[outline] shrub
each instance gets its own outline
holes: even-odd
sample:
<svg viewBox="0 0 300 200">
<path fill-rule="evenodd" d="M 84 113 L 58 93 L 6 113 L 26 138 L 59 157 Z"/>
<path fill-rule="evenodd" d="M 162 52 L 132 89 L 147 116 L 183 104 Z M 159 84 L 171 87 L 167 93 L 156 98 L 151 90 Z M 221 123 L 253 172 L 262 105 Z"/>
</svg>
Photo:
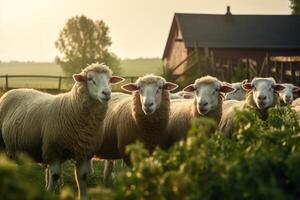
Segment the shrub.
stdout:
<svg viewBox="0 0 300 200">
<path fill-rule="evenodd" d="M 300 172 L 298 168 L 300 161 L 300 129 L 294 113 L 289 107 L 284 108 L 277 108 L 270 110 L 268 121 L 262 121 L 250 110 L 237 113 L 237 122 L 239 129 L 230 139 L 215 131 L 211 136 L 207 136 L 207 130 L 213 130 L 215 126 L 211 121 L 204 119 L 196 121 L 186 141 L 181 141 L 167 151 L 157 150 L 150 157 L 140 143 L 133 145 L 128 149 L 131 153 L 133 168 L 119 174 L 113 189 L 116 199 L 272 199 L 296 199 L 300 194 Z"/>
</svg>

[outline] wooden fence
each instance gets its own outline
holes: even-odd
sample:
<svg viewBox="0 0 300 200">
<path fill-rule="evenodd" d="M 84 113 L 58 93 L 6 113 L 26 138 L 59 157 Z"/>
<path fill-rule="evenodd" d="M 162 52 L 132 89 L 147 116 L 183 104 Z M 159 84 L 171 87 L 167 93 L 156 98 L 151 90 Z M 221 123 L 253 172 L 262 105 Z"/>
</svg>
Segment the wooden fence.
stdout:
<svg viewBox="0 0 300 200">
<path fill-rule="evenodd" d="M 0 83 L 3 82 L 0 86 L 2 86 L 3 90 L 7 91 L 11 89 L 19 88 L 23 87 L 27 87 L 26 84 L 27 83 L 34 80 L 35 79 L 42 79 L 43 81 L 47 81 L 56 82 L 57 80 L 57 87 L 53 86 L 49 87 L 37 87 L 39 86 L 33 87 L 31 85 L 31 88 L 35 88 L 39 89 L 63 91 L 63 81 L 65 81 L 69 83 L 69 85 L 73 85 L 73 78 L 68 76 L 62 76 L 42 75 L 0 75 Z M 124 78 L 129 82 L 133 82 L 139 77 L 133 76 L 126 76 L 122 78 Z M 23 84 L 19 82 L 19 86 L 14 86 L 13 82 L 22 79 L 26 79 Z"/>
</svg>

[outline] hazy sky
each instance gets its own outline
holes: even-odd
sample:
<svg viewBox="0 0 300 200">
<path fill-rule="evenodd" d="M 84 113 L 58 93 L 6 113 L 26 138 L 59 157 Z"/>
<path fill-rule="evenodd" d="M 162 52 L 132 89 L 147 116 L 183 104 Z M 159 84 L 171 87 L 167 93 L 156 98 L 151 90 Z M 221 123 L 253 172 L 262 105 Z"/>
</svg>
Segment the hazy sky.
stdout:
<svg viewBox="0 0 300 200">
<path fill-rule="evenodd" d="M 224 14 L 227 5 L 231 5 L 231 10 L 233 14 L 290 14 L 289 0 L 0 0 L 0 60 L 5 61 L 13 60 L 30 61 L 52 61 L 58 52 L 55 48 L 54 42 L 67 19 L 73 16 L 83 14 L 94 19 L 103 19 L 110 28 L 110 34 L 113 43 L 111 50 L 122 58 L 151 57 L 161 57 L 163 52 L 173 16 L 175 12 L 202 13 L 215 13 Z"/>
</svg>

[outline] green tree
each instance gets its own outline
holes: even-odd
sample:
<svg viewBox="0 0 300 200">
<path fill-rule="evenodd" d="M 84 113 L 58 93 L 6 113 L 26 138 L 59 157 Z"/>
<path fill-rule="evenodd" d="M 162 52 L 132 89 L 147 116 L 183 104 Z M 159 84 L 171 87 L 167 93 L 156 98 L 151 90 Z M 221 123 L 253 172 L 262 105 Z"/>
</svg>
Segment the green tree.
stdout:
<svg viewBox="0 0 300 200">
<path fill-rule="evenodd" d="M 82 68 L 89 64 L 97 62 L 102 63 L 102 62 L 111 67 L 115 74 L 120 70 L 119 65 L 119 60 L 117 56 L 108 50 L 112 43 L 109 34 L 109 27 L 101 20 L 93 20 L 83 15 L 79 16 L 76 16 L 69 19 L 60 33 L 59 37 L 55 43 L 56 48 L 60 51 L 60 55 L 55 58 L 56 63 L 62 67 L 64 73 L 68 75 L 80 72 Z"/>
<path fill-rule="evenodd" d="M 291 5 L 290 6 L 292 10 L 292 14 L 297 15 L 299 15 L 300 13 L 300 0 L 290 0 Z"/>
</svg>

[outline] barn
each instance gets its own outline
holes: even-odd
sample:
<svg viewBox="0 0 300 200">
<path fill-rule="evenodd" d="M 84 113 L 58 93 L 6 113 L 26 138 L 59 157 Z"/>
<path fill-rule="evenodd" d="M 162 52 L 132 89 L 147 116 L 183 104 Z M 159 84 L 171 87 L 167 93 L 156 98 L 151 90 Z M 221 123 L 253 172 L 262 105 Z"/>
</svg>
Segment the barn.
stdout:
<svg viewBox="0 0 300 200">
<path fill-rule="evenodd" d="M 232 14 L 228 6 L 226 14 L 197 14 L 175 13 L 163 55 L 164 67 L 164 72 L 166 77 L 178 83 L 190 83 L 193 79 L 202 75 L 209 74 L 216 76 L 220 79 L 226 81 L 236 81 L 247 78 L 250 79 L 255 76 L 273 76 L 278 82 L 292 82 L 299 85 L 300 81 L 300 16 L 294 15 L 236 15 Z"/>
</svg>

